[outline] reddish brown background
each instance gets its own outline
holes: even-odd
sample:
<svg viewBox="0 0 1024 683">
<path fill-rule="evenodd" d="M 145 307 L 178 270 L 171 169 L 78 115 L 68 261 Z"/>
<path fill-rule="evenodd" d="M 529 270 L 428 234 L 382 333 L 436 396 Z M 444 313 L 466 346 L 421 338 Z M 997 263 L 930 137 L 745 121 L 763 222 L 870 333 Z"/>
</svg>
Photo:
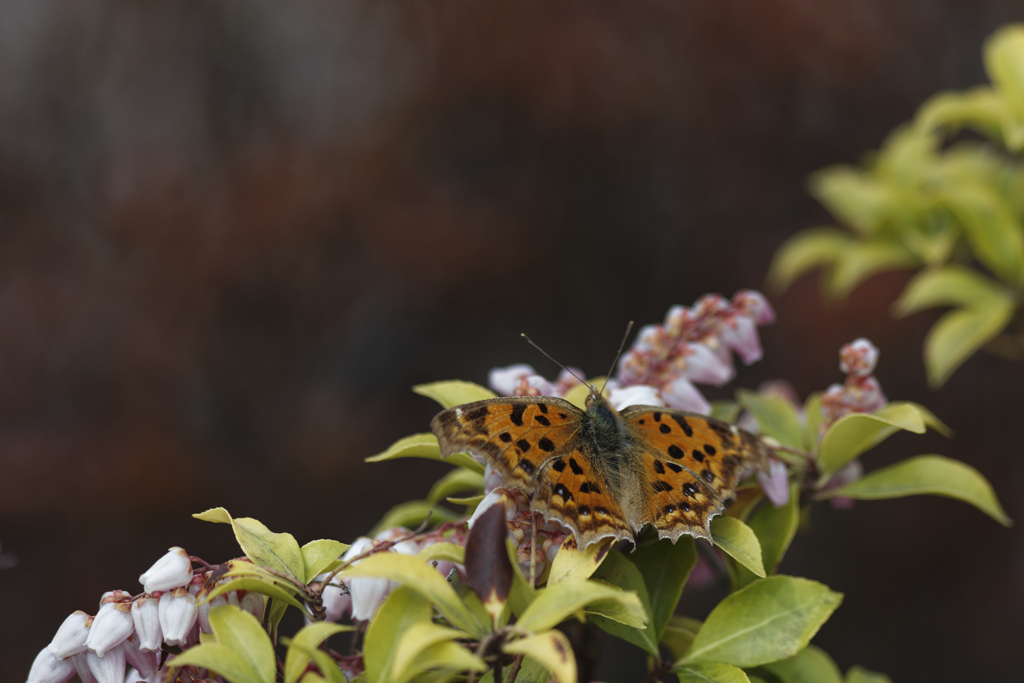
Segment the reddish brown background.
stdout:
<svg viewBox="0 0 1024 683">
<path fill-rule="evenodd" d="M 524 330 L 562 361 L 603 374 L 627 320 L 647 323 L 707 292 L 762 286 L 770 255 L 790 233 L 828 219 L 801 188 L 808 173 L 826 164 L 856 160 L 935 91 L 983 82 L 980 48 L 986 34 L 1024 12 L 1010 1 L 766 0 L 703 2 L 588 2 L 216 3 L 16 2 L 0 2 L 0 541 L 21 563 L 0 573 L 0 681 L 23 681 L 31 660 L 70 611 L 91 610 L 107 588 L 137 589 L 136 577 L 171 544 L 216 561 L 237 553 L 228 529 L 193 521 L 188 515 L 219 504 L 307 540 L 325 536 L 350 541 L 398 501 L 421 496 L 445 467 L 417 461 L 367 466 L 362 460 L 408 433 L 425 431 L 436 406 L 408 392 L 413 383 L 451 378 L 483 381 L 490 366 L 528 360 L 551 376 L 556 371 L 517 337 Z M 799 537 L 782 570 L 825 582 L 848 597 L 816 639 L 845 668 L 858 662 L 904 681 L 1011 680 L 1020 676 L 1024 635 L 1024 546 L 1019 529 L 1005 530 L 971 508 L 945 499 L 920 499 L 860 504 L 849 514 L 817 507 L 809 534 Z M 973 359 L 937 394 L 925 387 L 920 347 L 933 314 L 894 322 L 885 312 L 906 279 L 897 275 L 875 278 L 842 305 L 822 304 L 812 277 L 774 300 L 780 321 L 763 332 L 766 361 L 742 371 L 731 389 L 785 376 L 804 394 L 838 380 L 837 348 L 866 334 L 883 349 L 878 375 L 890 397 L 923 401 L 956 430 L 956 438 L 898 436 L 866 458 L 868 469 L 917 453 L 939 452 L 968 461 L 990 477 L 1011 516 L 1024 521 L 1019 410 L 1024 367 L 983 356 Z M 640 680 L 608 656 L 597 673 L 605 680 Z M 718 594 L 686 596 L 687 612 L 700 617 Z"/>
</svg>

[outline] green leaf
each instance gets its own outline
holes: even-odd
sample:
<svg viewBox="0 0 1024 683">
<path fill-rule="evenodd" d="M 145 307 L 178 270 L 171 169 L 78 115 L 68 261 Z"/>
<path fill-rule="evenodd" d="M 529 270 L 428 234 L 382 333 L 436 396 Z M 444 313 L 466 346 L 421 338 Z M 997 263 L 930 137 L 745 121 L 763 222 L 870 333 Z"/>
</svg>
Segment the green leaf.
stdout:
<svg viewBox="0 0 1024 683">
<path fill-rule="evenodd" d="M 846 683 L 891 683 L 891 679 L 884 674 L 873 672 L 866 669 L 860 666 L 854 666 L 849 669 L 846 678 Z"/>
<path fill-rule="evenodd" d="M 326 622 L 318 622 L 305 627 L 298 632 L 289 644 L 285 662 L 285 683 L 296 683 L 305 671 L 311 658 L 306 652 L 311 649 L 315 650 L 325 640 L 332 635 L 342 632 L 355 630 L 356 627 Z"/>
<path fill-rule="evenodd" d="M 438 643 L 423 650 L 414 658 L 400 679 L 395 679 L 395 683 L 402 683 L 426 671 L 434 669 L 442 671 L 460 672 L 469 671 L 482 672 L 488 669 L 487 664 L 480 658 L 463 647 L 450 641 Z"/>
<path fill-rule="evenodd" d="M 446 409 L 472 402 L 494 398 L 498 398 L 496 393 L 475 383 L 455 380 L 416 385 L 412 390 L 418 394 L 437 401 Z"/>
<path fill-rule="evenodd" d="M 892 241 L 872 240 L 873 241 L 851 243 L 842 252 L 835 264 L 827 283 L 826 293 L 837 300 L 846 296 L 859 284 L 872 275 L 882 272 L 910 268 L 919 265 L 919 260 L 901 244 Z"/>
<path fill-rule="evenodd" d="M 295 607 L 305 612 L 303 604 L 294 597 L 295 589 L 281 582 L 273 581 L 260 577 L 244 577 L 220 583 L 210 591 L 207 597 L 211 599 L 221 594 L 238 590 L 254 591 Z"/>
<path fill-rule="evenodd" d="M 278 640 L 278 631 L 280 623 L 284 616 L 288 607 L 288 603 L 280 600 L 269 599 L 269 603 L 266 609 L 266 628 L 270 635 L 272 642 L 276 644 Z"/>
<path fill-rule="evenodd" d="M 667 538 L 638 548 L 631 553 L 628 558 L 640 571 L 649 596 L 651 624 L 648 628 L 653 628 L 656 640 L 660 641 L 680 599 L 685 584 L 697 560 L 697 554 L 694 538 L 683 535 L 674 544 Z"/>
<path fill-rule="evenodd" d="M 748 678 L 741 668 L 721 663 L 710 662 L 706 663 L 681 665 L 674 669 L 679 677 L 680 683 L 750 683 Z"/>
<path fill-rule="evenodd" d="M 795 656 L 765 665 L 764 669 L 778 677 L 784 683 L 844 683 L 844 679 L 840 670 L 828 654 L 813 645 L 809 645 Z"/>
<path fill-rule="evenodd" d="M 997 140 L 1001 139 L 1010 115 L 1003 100 L 989 86 L 980 86 L 969 90 L 941 92 L 931 97 L 922 104 L 915 116 L 915 126 L 926 129 L 934 129 L 943 128 L 953 132 L 965 127 L 969 127 Z"/>
<path fill-rule="evenodd" d="M 424 522 L 429 514 L 431 526 L 453 521 L 460 519 L 461 515 L 441 506 L 431 504 L 426 501 L 409 501 L 397 505 L 387 512 L 384 516 L 371 531 L 369 535 L 374 536 L 387 529 L 395 527 L 403 527 L 414 529 Z"/>
<path fill-rule="evenodd" d="M 976 305 L 986 305 L 991 299 L 1002 295 L 1005 289 L 998 283 L 974 270 L 959 265 L 949 265 L 944 267 L 924 271 L 912 278 L 893 307 L 895 315 L 902 317 L 927 308 L 950 305 L 970 307 Z"/>
<path fill-rule="evenodd" d="M 595 578 L 627 591 L 632 591 L 637 595 L 646 614 L 651 613 L 651 602 L 641 573 L 637 567 L 621 553 L 614 550 L 608 553 L 605 560 L 595 574 Z M 646 628 L 626 625 L 603 616 L 592 616 L 592 620 L 604 631 L 638 646 L 653 656 L 658 657 L 658 639 L 654 629 L 648 624 Z"/>
<path fill-rule="evenodd" d="M 590 580 L 581 582 L 573 581 L 563 582 L 539 591 L 536 597 L 522 613 L 517 623 L 517 627 L 536 633 L 549 630 L 573 614 L 588 606 L 600 606 L 599 603 L 611 603 L 622 608 L 631 625 L 639 628 L 644 626 L 646 615 L 642 604 L 636 593 L 626 592 L 609 585 Z"/>
<path fill-rule="evenodd" d="M 1013 315 L 1015 308 L 1013 300 L 1008 295 L 1001 295 L 990 300 L 987 306 L 976 305 L 968 309 L 957 309 L 942 316 L 931 329 L 926 337 L 924 354 L 930 386 L 940 387 L 965 360 L 1006 327 Z"/>
<path fill-rule="evenodd" d="M 235 683 L 274 683 L 276 670 L 274 649 L 268 636 L 257 618 L 233 605 L 224 605 L 211 609 L 209 616 L 214 642 L 205 642 L 183 652 L 174 659 L 171 666 L 177 668 L 186 665 L 200 666 L 211 670 Z"/>
<path fill-rule="evenodd" d="M 710 417 L 729 424 L 735 423 L 739 415 L 741 409 L 737 401 L 720 399 L 712 401 Z"/>
<path fill-rule="evenodd" d="M 250 518 L 232 518 L 225 508 L 215 508 L 192 516 L 203 521 L 231 524 L 236 538 L 246 556 L 255 563 L 284 573 L 305 584 L 305 565 L 300 547 L 292 535 L 285 533 L 274 533 L 257 520 Z"/>
<path fill-rule="evenodd" d="M 679 663 L 722 662 L 745 668 L 761 665 L 794 655 L 804 647 L 841 602 L 842 594 L 834 592 L 822 584 L 805 579 L 779 575 L 760 580 L 726 597 L 709 615 L 687 653 Z"/>
<path fill-rule="evenodd" d="M 799 486 L 793 483 L 790 488 L 789 499 L 786 504 L 778 508 L 769 502 L 760 506 L 748 520 L 747 524 L 756 536 L 760 544 L 764 569 L 766 573 L 773 574 L 793 539 L 799 525 Z M 743 587 L 757 580 L 756 575 L 744 568 L 738 568 L 736 572 L 736 582 L 738 587 Z"/>
<path fill-rule="evenodd" d="M 816 451 L 819 439 L 818 427 L 824 421 L 824 417 L 821 406 L 821 392 L 816 392 L 809 395 L 804 404 L 805 424 L 803 428 L 804 449 L 810 452 Z"/>
<path fill-rule="evenodd" d="M 305 580 L 307 584 L 324 571 L 342 555 L 351 546 L 347 544 L 332 540 L 320 539 L 308 543 L 300 548 L 305 567 L 306 576 Z"/>
<path fill-rule="evenodd" d="M 1024 145 L 1024 136 L 1020 129 L 1020 123 L 1024 118 L 1024 29 L 1018 24 L 1012 24 L 1004 27 L 995 33 L 986 41 L 983 52 L 986 70 L 998 94 L 1009 112 L 1009 118 L 1015 125 L 1009 130 L 1004 130 L 1005 143 L 1011 151 L 1019 151 Z"/>
<path fill-rule="evenodd" d="M 673 659 L 677 661 L 682 658 L 691 645 L 702 625 L 699 620 L 677 615 L 673 615 L 666 627 L 660 643 L 668 649 Z"/>
<path fill-rule="evenodd" d="M 426 562 L 439 561 L 449 561 L 458 564 L 464 564 L 465 560 L 465 549 L 461 546 L 448 542 L 439 542 L 426 547 L 418 553 L 417 557 Z"/>
<path fill-rule="evenodd" d="M 509 596 L 509 605 L 513 614 L 519 617 L 536 598 L 538 594 L 538 590 L 530 585 L 528 580 L 522 573 L 518 565 L 513 562 L 513 581 Z"/>
<path fill-rule="evenodd" d="M 385 600 L 370 623 L 366 633 L 363 651 L 365 669 L 366 683 L 392 683 L 396 673 L 392 669 L 396 647 L 407 630 L 418 624 L 431 622 L 432 610 L 429 600 L 409 586 L 402 586 L 392 592 Z M 363 561 L 364 563 L 382 555 L 375 555 Z"/>
<path fill-rule="evenodd" d="M 503 651 L 510 654 L 522 654 L 534 659 L 547 670 L 558 683 L 577 683 L 577 667 L 571 646 L 565 635 L 558 631 L 553 630 L 518 640 L 509 642 L 504 645 Z"/>
<path fill-rule="evenodd" d="M 356 576 L 373 576 L 384 577 L 410 587 L 425 596 L 448 620 L 454 626 L 475 633 L 483 633 L 488 632 L 463 603 L 454 589 L 434 568 L 420 558 L 393 553 L 378 553 L 361 560 L 358 564 L 345 569 L 338 577 L 343 579 Z"/>
<path fill-rule="evenodd" d="M 952 211 L 962 224 L 973 252 L 980 262 L 1005 281 L 1014 285 L 1020 285 L 1024 279 L 1024 230 L 1008 204 L 993 190 L 981 184 L 962 183 L 943 187 L 940 198 Z"/>
<path fill-rule="evenodd" d="M 953 498 L 971 504 L 1003 525 L 1009 527 L 1012 523 L 1001 506 L 990 484 L 977 470 L 962 462 L 938 455 L 920 455 L 871 473 L 848 485 L 819 494 L 823 498 L 839 496 L 865 500 L 896 498 L 912 495 L 929 494 Z"/>
<path fill-rule="evenodd" d="M 420 621 L 409 626 L 402 635 L 394 652 L 391 667 L 392 677 L 399 683 L 412 677 L 408 674 L 415 660 L 426 650 L 440 643 L 460 639 L 471 639 L 471 635 L 464 631 L 453 629 L 426 621 Z"/>
<path fill-rule="evenodd" d="M 297 671 L 299 675 L 305 674 L 302 678 L 302 683 L 315 683 L 319 681 L 326 683 L 347 683 L 345 678 L 337 664 L 328 653 L 292 639 L 282 638 L 282 642 L 289 648 L 289 655 L 294 651 L 297 657 L 303 657 L 306 663 Z M 318 673 L 306 670 L 311 660 L 320 671 L 326 674 L 326 678 Z"/>
<path fill-rule="evenodd" d="M 774 438 L 783 445 L 799 449 L 803 446 L 802 430 L 797 409 L 794 405 L 781 396 L 761 394 L 752 391 L 740 389 L 737 393 L 739 401 L 756 419 L 762 433 Z"/>
<path fill-rule="evenodd" d="M 920 412 L 915 405 L 901 402 L 892 402 L 873 413 L 856 413 L 843 416 L 828 429 L 822 439 L 819 463 L 821 471 L 827 475 L 838 470 L 900 429 L 920 434 L 926 432 L 926 425 Z"/>
<path fill-rule="evenodd" d="M 615 539 L 605 539 L 599 542 L 592 543 L 582 552 L 578 550 L 574 537 L 570 534 L 565 540 L 553 560 L 547 582 L 551 585 L 567 580 L 584 581 L 591 577 L 605 559 Z"/>
<path fill-rule="evenodd" d="M 774 256 L 767 279 L 773 289 L 781 291 L 787 288 L 801 275 L 815 268 L 833 264 L 842 252 L 854 239 L 844 231 L 833 228 L 818 228 L 800 232 L 783 243 Z"/>
<path fill-rule="evenodd" d="M 366 462 L 378 462 L 400 458 L 415 457 L 447 462 L 480 473 L 484 473 L 484 466 L 465 453 L 450 454 L 447 458 L 442 458 L 436 437 L 430 433 L 417 434 L 398 440 L 385 451 L 365 459 Z"/>
<path fill-rule="evenodd" d="M 760 544 L 755 534 L 748 526 L 738 519 L 730 517 L 717 517 L 711 520 L 711 530 L 714 544 L 742 565 L 758 576 L 763 578 L 765 574 Z"/>
<path fill-rule="evenodd" d="M 809 182 L 811 194 L 837 218 L 843 223 L 855 229 L 862 235 L 870 235 L 878 230 L 891 213 L 894 202 L 892 189 L 886 184 L 879 182 L 859 168 L 847 165 L 837 165 L 820 170 L 812 175 Z"/>
<path fill-rule="evenodd" d="M 484 486 L 484 479 L 482 473 L 463 468 L 458 468 L 451 471 L 435 483 L 427 497 L 427 502 L 431 504 L 439 503 L 455 493 L 468 491 L 481 492 Z"/>
</svg>

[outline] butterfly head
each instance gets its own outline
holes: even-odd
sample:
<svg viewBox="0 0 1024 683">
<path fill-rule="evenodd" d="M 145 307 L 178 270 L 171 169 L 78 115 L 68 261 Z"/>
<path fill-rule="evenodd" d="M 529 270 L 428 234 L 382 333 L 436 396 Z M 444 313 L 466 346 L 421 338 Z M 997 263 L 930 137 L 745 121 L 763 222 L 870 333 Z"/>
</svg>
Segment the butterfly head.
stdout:
<svg viewBox="0 0 1024 683">
<path fill-rule="evenodd" d="M 621 419 L 618 413 L 609 402 L 595 387 L 591 386 L 591 390 L 585 402 L 586 412 L 593 422 L 599 435 L 607 435 L 617 441 L 621 426 Z"/>
</svg>

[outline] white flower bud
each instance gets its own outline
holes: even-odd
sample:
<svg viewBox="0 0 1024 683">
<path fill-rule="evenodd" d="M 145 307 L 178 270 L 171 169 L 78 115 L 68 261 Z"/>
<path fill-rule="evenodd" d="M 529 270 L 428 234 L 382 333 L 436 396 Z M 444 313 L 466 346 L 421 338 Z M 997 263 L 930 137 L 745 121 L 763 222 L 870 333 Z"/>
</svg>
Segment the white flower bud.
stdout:
<svg viewBox="0 0 1024 683">
<path fill-rule="evenodd" d="M 184 646 L 192 628 L 197 622 L 198 610 L 195 598 L 184 588 L 176 588 L 169 593 L 161 596 L 159 603 L 159 619 L 165 642 L 170 645 Z"/>
<path fill-rule="evenodd" d="M 132 604 L 131 613 L 135 630 L 138 636 L 140 649 L 144 651 L 157 651 L 161 649 L 163 637 L 159 619 L 159 598 L 144 595 Z"/>
<path fill-rule="evenodd" d="M 124 652 L 127 663 L 133 666 L 143 678 L 150 676 L 160 668 L 159 664 L 160 652 L 148 651 L 144 651 L 140 649 L 138 636 L 134 635 L 122 643 L 121 648 Z"/>
<path fill-rule="evenodd" d="M 65 683 L 75 676 L 75 667 L 70 659 L 58 660 L 48 646 L 39 652 L 32 665 L 26 683 Z"/>
<path fill-rule="evenodd" d="M 337 621 L 350 612 L 352 604 L 351 596 L 343 591 L 340 586 L 332 585 L 328 585 L 324 591 L 323 596 L 323 602 L 326 613 L 326 619 L 329 621 Z"/>
<path fill-rule="evenodd" d="M 173 547 L 147 571 L 140 576 L 139 580 L 143 585 L 145 592 L 165 591 L 188 585 L 191 581 L 193 574 L 190 561 L 186 552 L 181 547 Z"/>
<path fill-rule="evenodd" d="M 657 390 L 653 387 L 645 385 L 634 385 L 620 388 L 610 392 L 609 401 L 616 410 L 621 410 L 629 406 L 636 405 L 647 405 L 664 407 L 665 403 L 658 394 Z"/>
<path fill-rule="evenodd" d="M 103 657 L 90 649 L 86 654 L 86 659 L 89 669 L 98 683 L 123 683 L 125 677 L 126 665 L 125 653 L 123 647 L 119 646 L 108 651 Z"/>
<path fill-rule="evenodd" d="M 265 599 L 263 595 L 254 591 L 247 591 L 245 595 L 239 602 L 239 608 L 250 613 L 259 620 L 262 620 L 265 607 Z"/>
<path fill-rule="evenodd" d="M 97 680 L 91 671 L 88 664 L 88 658 L 89 650 L 70 657 L 70 659 L 74 666 L 77 674 L 82 683 L 97 683 Z"/>
<path fill-rule="evenodd" d="M 367 621 L 372 618 L 382 602 L 387 591 L 389 582 L 386 578 L 370 577 L 355 577 L 347 581 L 352 600 L 352 619 L 359 621 Z M 365 537 L 359 537 L 342 557 L 343 561 L 362 554 L 373 547 L 373 541 Z"/>
<path fill-rule="evenodd" d="M 228 604 L 228 598 L 223 594 L 219 594 L 211 600 L 198 604 L 198 621 L 201 631 L 207 633 L 211 633 L 212 629 L 209 622 L 209 612 L 215 607 Z"/>
<path fill-rule="evenodd" d="M 58 660 L 63 660 L 73 655 L 83 652 L 87 649 L 86 641 L 88 637 L 90 627 L 94 618 L 82 611 L 76 611 L 67 617 L 58 630 L 53 640 L 47 648 Z"/>
<path fill-rule="evenodd" d="M 86 641 L 87 647 L 101 657 L 105 656 L 107 652 L 121 643 L 133 632 L 134 626 L 129 604 L 124 602 L 108 602 L 102 605 L 94 620 Z"/>
</svg>

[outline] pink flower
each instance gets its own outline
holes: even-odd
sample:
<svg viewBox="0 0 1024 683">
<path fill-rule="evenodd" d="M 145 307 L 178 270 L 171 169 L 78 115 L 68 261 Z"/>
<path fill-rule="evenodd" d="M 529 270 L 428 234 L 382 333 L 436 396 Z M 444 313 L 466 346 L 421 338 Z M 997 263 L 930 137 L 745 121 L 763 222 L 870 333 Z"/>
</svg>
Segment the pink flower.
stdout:
<svg viewBox="0 0 1024 683">
<path fill-rule="evenodd" d="M 732 300 L 732 305 L 735 310 L 751 318 L 759 326 L 772 324 L 775 320 L 774 311 L 764 296 L 758 292 L 751 290 L 741 290 L 735 294 Z"/>
<path fill-rule="evenodd" d="M 212 628 L 209 622 L 209 614 L 212 609 L 216 607 L 228 604 L 228 599 L 224 594 L 220 594 L 210 600 L 203 602 L 197 601 L 198 607 L 197 619 L 200 626 L 201 631 L 205 633 L 212 633 Z"/>
<path fill-rule="evenodd" d="M 735 373 L 727 353 L 724 359 L 708 346 L 702 343 L 683 343 L 681 347 L 681 353 L 674 365 L 681 370 L 683 375 L 692 382 L 718 386 L 722 386 L 733 378 Z"/>
<path fill-rule="evenodd" d="M 769 457 L 769 473 L 758 471 L 757 478 L 762 490 L 770 502 L 778 509 L 789 501 L 789 487 L 788 470 L 785 464 L 774 457 Z"/>
<path fill-rule="evenodd" d="M 825 491 L 837 489 L 852 483 L 860 479 L 863 475 L 863 467 L 859 459 L 851 462 L 832 475 L 822 490 Z M 829 499 L 830 504 L 837 509 L 851 509 L 854 505 L 854 499 L 842 496 L 836 496 Z"/>
<path fill-rule="evenodd" d="M 323 601 L 327 620 L 332 621 L 338 621 L 351 612 L 352 606 L 352 599 L 350 595 L 343 591 L 341 587 L 333 584 L 327 586 L 323 594 Z"/>
<path fill-rule="evenodd" d="M 663 388 L 661 394 L 666 404 L 672 408 L 708 415 L 711 411 L 711 405 L 694 385 L 694 384 L 684 377 L 678 377 Z"/>
<path fill-rule="evenodd" d="M 560 396 L 564 396 L 570 390 L 581 383 L 580 378 L 586 377 L 582 370 L 571 366 L 562 370 L 557 379 L 554 387 L 555 395 Z"/>
<path fill-rule="evenodd" d="M 762 358 L 763 354 L 756 325 L 753 319 L 742 315 L 736 315 L 725 321 L 722 326 L 720 334 L 721 341 L 725 346 L 738 354 L 746 365 L 750 365 Z"/>
<path fill-rule="evenodd" d="M 155 673 L 160 667 L 160 651 L 145 651 L 140 649 L 138 636 L 134 635 L 123 642 L 121 646 L 124 652 L 126 662 L 132 666 L 140 673 L 143 678 L 148 677 Z"/>
<path fill-rule="evenodd" d="M 550 396 L 555 394 L 555 387 L 545 378 L 536 374 L 525 376 L 521 376 L 514 392 L 515 396 Z"/>
<path fill-rule="evenodd" d="M 26 683 L 65 683 L 75 676 L 76 671 L 71 659 L 67 658 L 63 660 L 57 659 L 48 647 L 39 652 L 32 665 Z"/>
<path fill-rule="evenodd" d="M 663 407 L 667 404 L 659 395 L 657 391 L 654 387 L 643 385 L 634 385 L 629 387 L 614 388 L 609 394 L 609 401 L 616 410 L 620 411 L 629 406 L 636 405 L 646 405 Z"/>
<path fill-rule="evenodd" d="M 492 390 L 502 396 L 513 396 L 521 378 L 536 374 L 532 366 L 525 364 L 516 364 L 502 368 L 494 368 L 489 372 L 488 383 Z"/>
<path fill-rule="evenodd" d="M 867 377 L 873 373 L 879 357 L 879 351 L 867 338 L 859 338 L 853 342 L 842 347 L 840 351 L 840 368 L 843 372 L 858 378 Z"/>
</svg>

